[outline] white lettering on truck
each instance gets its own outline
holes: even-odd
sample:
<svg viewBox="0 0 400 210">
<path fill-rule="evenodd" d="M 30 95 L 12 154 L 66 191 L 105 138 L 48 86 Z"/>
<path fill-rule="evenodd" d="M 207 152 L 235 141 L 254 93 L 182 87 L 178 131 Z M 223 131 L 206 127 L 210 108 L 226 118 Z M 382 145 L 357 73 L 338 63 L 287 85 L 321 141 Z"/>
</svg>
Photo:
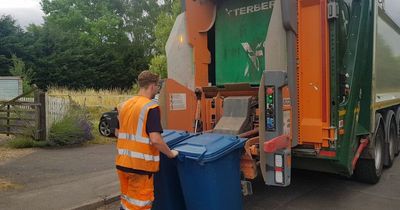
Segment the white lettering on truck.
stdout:
<svg viewBox="0 0 400 210">
<path fill-rule="evenodd" d="M 234 14 L 235 16 L 239 16 L 249 14 L 256 12 L 272 9 L 274 6 L 274 0 L 270 0 L 272 1 L 268 1 L 252 5 L 238 8 L 234 9 L 225 9 L 228 15 Z"/>
</svg>

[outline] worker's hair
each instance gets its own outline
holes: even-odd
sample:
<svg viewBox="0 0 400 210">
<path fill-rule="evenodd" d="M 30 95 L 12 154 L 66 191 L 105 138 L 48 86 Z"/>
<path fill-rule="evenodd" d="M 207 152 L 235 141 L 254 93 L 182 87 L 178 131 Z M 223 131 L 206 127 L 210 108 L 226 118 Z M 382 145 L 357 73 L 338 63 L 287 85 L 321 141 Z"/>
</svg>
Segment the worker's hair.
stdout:
<svg viewBox="0 0 400 210">
<path fill-rule="evenodd" d="M 159 76 L 158 75 L 147 70 L 140 72 L 137 83 L 138 81 L 139 88 L 143 88 L 147 89 L 150 84 L 154 84 L 158 85 L 159 80 Z"/>
</svg>

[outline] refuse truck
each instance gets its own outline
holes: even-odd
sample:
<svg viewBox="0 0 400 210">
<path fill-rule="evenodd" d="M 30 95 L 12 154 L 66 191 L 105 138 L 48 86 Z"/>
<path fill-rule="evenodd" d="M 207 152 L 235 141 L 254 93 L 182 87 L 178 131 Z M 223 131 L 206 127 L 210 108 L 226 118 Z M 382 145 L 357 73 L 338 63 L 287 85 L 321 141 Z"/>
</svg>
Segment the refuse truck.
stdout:
<svg viewBox="0 0 400 210">
<path fill-rule="evenodd" d="M 182 14 L 177 17 L 166 45 L 168 76 L 162 87 L 159 99 L 164 127 L 173 130 L 184 130 L 201 136 L 210 133 L 235 135 L 247 139 L 240 160 L 243 194 L 251 194 L 251 180 L 261 176 L 267 186 L 290 186 L 292 168 L 332 173 L 347 177 L 354 176 L 360 181 L 373 184 L 378 182 L 384 169 L 391 167 L 400 149 L 400 7 L 398 1 L 392 0 L 182 0 Z"/>
</svg>

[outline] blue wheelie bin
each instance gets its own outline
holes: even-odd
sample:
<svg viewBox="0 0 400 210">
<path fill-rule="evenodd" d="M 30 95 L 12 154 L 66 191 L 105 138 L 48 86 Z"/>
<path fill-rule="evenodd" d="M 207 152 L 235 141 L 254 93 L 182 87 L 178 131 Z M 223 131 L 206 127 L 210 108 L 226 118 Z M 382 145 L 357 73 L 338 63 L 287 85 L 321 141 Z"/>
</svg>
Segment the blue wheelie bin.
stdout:
<svg viewBox="0 0 400 210">
<path fill-rule="evenodd" d="M 245 139 L 230 135 L 225 135 L 208 133 L 187 139 L 176 145 L 174 149 L 179 151 L 178 161 L 177 166 L 186 205 L 188 210 L 240 210 L 243 208 L 242 199 L 242 195 L 240 179 L 240 160 L 242 149 L 244 145 Z"/>
<path fill-rule="evenodd" d="M 155 199 L 153 203 L 152 210 L 186 210 L 178 174 L 176 166 L 176 159 L 170 159 L 166 156 L 160 152 L 160 168 L 159 172 L 155 174 L 154 179 L 154 189 Z M 165 142 L 170 148 L 184 140 L 188 138 L 193 135 L 183 131 L 164 130 L 162 135 Z"/>
</svg>

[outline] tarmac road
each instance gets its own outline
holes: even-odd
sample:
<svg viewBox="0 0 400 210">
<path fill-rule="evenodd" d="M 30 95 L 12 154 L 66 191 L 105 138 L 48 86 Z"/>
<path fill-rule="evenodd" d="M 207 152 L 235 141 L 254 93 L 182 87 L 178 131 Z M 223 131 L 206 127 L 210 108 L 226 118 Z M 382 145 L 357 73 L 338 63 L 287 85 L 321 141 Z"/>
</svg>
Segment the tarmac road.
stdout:
<svg viewBox="0 0 400 210">
<path fill-rule="evenodd" d="M 297 209 L 311 209 L 315 210 L 328 209 L 345 209 L 354 210 L 358 209 L 367 210 L 374 210 L 378 209 L 383 210 L 396 210 L 400 209 L 400 162 L 398 159 L 391 168 L 385 170 L 379 183 L 375 185 L 363 184 L 351 179 L 329 174 L 296 170 L 292 175 L 292 182 L 290 186 L 286 188 L 276 187 L 268 187 L 264 186 L 262 181 L 258 180 L 253 183 L 253 195 L 245 197 L 245 210 L 277 209 L 282 210 Z"/>
<path fill-rule="evenodd" d="M 266 187 L 261 179 L 253 180 L 253 195 L 244 197 L 244 210 L 312 210 L 325 210 L 330 209 L 335 210 L 339 209 L 348 210 L 400 210 L 400 161 L 397 157 L 397 160 L 390 169 L 385 170 L 379 183 L 375 185 L 363 184 L 351 179 L 339 176 L 323 173 L 299 170 L 293 171 L 291 184 L 288 188 L 276 187 Z M 113 203 L 98 210 L 115 210 L 119 209 L 119 202 Z"/>
<path fill-rule="evenodd" d="M 0 191 L 0 209 L 41 209 L 67 209 L 81 205 L 93 200 L 99 200 L 118 193 L 119 187 L 114 165 L 115 151 L 115 144 L 58 149 L 39 149 L 29 155 L 4 162 L 0 162 L 0 179 L 7 180 L 20 186 L 13 190 Z M 244 210 L 283 209 L 313 209 L 317 210 L 328 209 L 395 210 L 400 209 L 400 160 L 398 156 L 392 168 L 385 170 L 379 183 L 375 185 L 363 184 L 353 180 L 329 174 L 305 171 L 293 171 L 291 186 L 286 188 L 265 186 L 262 180 L 258 179 L 253 182 L 253 188 L 254 194 L 244 198 Z M 101 209 L 118 210 L 119 203 L 115 202 L 110 205 L 102 207 Z"/>
</svg>

